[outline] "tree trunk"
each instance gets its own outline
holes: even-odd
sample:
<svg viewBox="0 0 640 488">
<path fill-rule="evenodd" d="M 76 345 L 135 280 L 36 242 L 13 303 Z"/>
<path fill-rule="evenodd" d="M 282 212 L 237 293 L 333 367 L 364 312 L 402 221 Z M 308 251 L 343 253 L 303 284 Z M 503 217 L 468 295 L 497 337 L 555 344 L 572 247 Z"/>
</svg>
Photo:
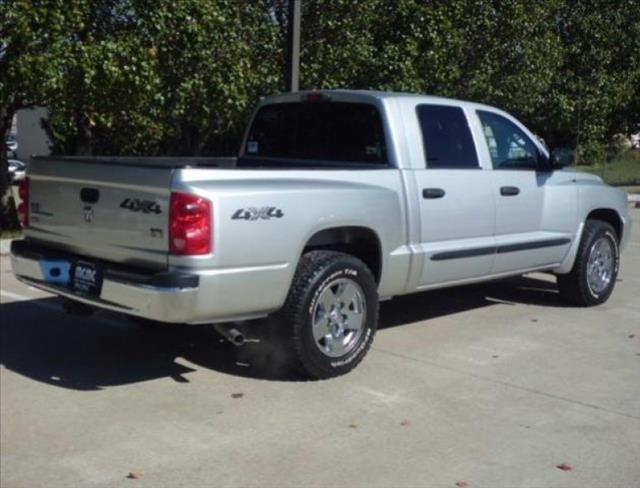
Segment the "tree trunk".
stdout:
<svg viewBox="0 0 640 488">
<path fill-rule="evenodd" d="M 18 230 L 20 226 L 17 216 L 15 203 L 9 182 L 9 172 L 6 141 L 11 129 L 14 112 L 1 108 L 0 115 L 0 230 Z"/>
<path fill-rule="evenodd" d="M 76 115 L 77 138 L 75 150 L 75 155 L 86 156 L 91 156 L 93 152 L 92 143 L 92 131 L 90 119 L 86 112 L 81 111 Z"/>
</svg>

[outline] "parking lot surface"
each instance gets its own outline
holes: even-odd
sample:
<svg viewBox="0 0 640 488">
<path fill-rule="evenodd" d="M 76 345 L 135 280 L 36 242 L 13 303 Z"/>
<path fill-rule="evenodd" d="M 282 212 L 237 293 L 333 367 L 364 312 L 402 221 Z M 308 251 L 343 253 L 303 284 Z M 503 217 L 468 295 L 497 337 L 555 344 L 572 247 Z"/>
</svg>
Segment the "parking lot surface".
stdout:
<svg viewBox="0 0 640 488">
<path fill-rule="evenodd" d="M 113 313 L 84 318 L 64 315 L 59 300 L 18 283 L 12 276 L 8 256 L 1 257 L 0 482 L 1 487 L 175 487 L 184 486 L 335 487 L 474 487 L 640 487 L 640 210 L 632 210 L 635 225 L 614 295 L 605 305 L 590 309 L 568 308 L 558 300 L 553 277 L 538 274 L 494 283 L 424 293 L 387 302 L 381 305 L 381 326 L 369 355 L 355 371 L 345 377 L 319 382 L 302 381 L 288 367 L 286 352 L 280 345 L 282 327 L 271 319 L 242 326 L 255 341 L 238 348 L 223 342 L 210 327 L 171 327 L 149 331 Z"/>
</svg>

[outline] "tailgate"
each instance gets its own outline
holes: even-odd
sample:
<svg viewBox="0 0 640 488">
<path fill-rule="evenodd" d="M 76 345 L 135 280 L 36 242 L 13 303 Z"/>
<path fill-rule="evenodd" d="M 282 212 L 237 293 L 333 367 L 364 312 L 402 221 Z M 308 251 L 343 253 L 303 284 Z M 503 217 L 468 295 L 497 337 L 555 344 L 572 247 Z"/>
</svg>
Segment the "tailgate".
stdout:
<svg viewBox="0 0 640 488">
<path fill-rule="evenodd" d="M 30 224 L 24 235 L 46 244 L 72 253 L 107 261 L 160 269 L 167 267 L 168 245 L 168 215 L 171 181 L 173 169 L 169 167 L 156 167 L 75 161 L 59 161 L 52 158 L 45 160 L 35 159 L 29 166 L 28 175 L 30 179 Z"/>
</svg>

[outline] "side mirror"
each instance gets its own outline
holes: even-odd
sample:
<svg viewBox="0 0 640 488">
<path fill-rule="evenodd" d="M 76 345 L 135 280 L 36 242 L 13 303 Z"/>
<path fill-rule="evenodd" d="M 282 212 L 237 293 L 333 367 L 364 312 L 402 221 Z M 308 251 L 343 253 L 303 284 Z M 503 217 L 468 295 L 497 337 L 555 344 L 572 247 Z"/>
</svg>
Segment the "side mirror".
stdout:
<svg viewBox="0 0 640 488">
<path fill-rule="evenodd" d="M 574 150 L 569 148 L 553 148 L 550 152 L 550 157 L 549 162 L 552 169 L 560 169 L 569 166 L 573 163 L 574 159 Z"/>
</svg>

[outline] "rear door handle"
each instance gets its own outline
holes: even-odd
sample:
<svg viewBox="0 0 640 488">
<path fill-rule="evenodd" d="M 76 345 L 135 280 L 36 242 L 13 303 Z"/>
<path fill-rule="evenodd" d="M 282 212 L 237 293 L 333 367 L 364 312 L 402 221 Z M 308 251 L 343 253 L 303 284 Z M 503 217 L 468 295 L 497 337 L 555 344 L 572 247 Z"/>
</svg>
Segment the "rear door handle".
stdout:
<svg viewBox="0 0 640 488">
<path fill-rule="evenodd" d="M 441 198 L 445 196 L 445 190 L 440 188 L 424 188 L 422 194 L 424 199 L 434 199 Z"/>
<path fill-rule="evenodd" d="M 500 188 L 500 194 L 503 196 L 514 196 L 519 194 L 521 190 L 517 187 L 513 186 L 504 186 Z"/>
</svg>

